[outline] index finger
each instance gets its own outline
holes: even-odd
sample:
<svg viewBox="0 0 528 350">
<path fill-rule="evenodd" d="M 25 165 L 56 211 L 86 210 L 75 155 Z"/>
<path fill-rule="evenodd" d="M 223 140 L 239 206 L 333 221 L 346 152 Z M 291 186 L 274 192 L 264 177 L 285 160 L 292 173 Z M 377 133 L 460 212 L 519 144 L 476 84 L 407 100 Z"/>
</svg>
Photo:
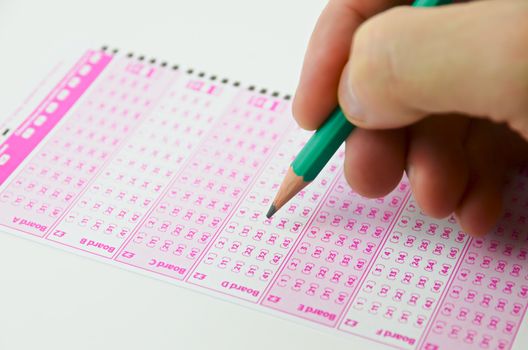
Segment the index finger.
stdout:
<svg viewBox="0 0 528 350">
<path fill-rule="evenodd" d="M 357 27 L 368 18 L 388 8 L 408 2 L 403 0 L 331 0 L 324 9 L 317 23 L 309 43 L 304 62 L 299 83 L 293 104 L 293 115 L 301 127 L 311 130 L 318 128 L 337 104 L 337 91 L 341 73 L 349 57 L 353 35 Z"/>
</svg>

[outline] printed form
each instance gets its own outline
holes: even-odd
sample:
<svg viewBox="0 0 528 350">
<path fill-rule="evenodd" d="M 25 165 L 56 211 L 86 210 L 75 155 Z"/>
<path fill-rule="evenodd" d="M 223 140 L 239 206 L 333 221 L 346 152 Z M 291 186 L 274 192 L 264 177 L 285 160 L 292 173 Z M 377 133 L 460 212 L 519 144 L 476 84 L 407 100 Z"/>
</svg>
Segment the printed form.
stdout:
<svg viewBox="0 0 528 350">
<path fill-rule="evenodd" d="M 406 178 L 389 196 L 370 201 L 352 192 L 342 174 L 343 152 L 339 150 L 318 178 L 270 220 L 264 216 L 291 161 L 311 135 L 296 126 L 291 115 L 289 98 L 251 88 L 241 88 L 238 83 L 103 50 L 89 50 L 46 92 L 15 128 L 3 127 L 0 145 L 0 230 L 162 279 L 171 283 L 346 336 L 380 349 L 510 349 L 525 316 L 528 300 L 528 169 L 521 169 L 509 180 L 505 215 L 493 232 L 482 238 L 471 238 L 460 229 L 454 218 L 439 221 L 425 216 L 412 198 Z"/>
</svg>

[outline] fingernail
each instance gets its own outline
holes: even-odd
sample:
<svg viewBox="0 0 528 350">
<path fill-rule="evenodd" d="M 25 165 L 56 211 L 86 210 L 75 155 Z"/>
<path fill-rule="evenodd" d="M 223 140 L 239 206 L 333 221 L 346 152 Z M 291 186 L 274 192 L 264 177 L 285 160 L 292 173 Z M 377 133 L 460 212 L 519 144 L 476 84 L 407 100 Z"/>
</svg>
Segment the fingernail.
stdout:
<svg viewBox="0 0 528 350">
<path fill-rule="evenodd" d="M 351 83 L 348 74 L 348 70 L 346 66 L 340 84 L 341 84 L 340 88 L 341 92 L 340 97 L 340 104 L 347 116 L 349 118 L 353 120 L 364 121 L 365 119 L 364 111 L 358 100 L 355 90 Z"/>
</svg>

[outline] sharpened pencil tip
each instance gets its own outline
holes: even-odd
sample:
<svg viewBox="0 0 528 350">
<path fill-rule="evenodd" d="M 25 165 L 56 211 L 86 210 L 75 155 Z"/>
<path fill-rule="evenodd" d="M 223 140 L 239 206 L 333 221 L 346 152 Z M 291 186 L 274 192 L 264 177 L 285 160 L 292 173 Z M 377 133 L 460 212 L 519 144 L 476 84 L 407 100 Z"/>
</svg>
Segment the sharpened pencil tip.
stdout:
<svg viewBox="0 0 528 350">
<path fill-rule="evenodd" d="M 266 217 L 269 219 L 270 218 L 274 215 L 277 210 L 276 206 L 273 204 L 272 204 L 269 209 L 266 215 Z"/>
</svg>

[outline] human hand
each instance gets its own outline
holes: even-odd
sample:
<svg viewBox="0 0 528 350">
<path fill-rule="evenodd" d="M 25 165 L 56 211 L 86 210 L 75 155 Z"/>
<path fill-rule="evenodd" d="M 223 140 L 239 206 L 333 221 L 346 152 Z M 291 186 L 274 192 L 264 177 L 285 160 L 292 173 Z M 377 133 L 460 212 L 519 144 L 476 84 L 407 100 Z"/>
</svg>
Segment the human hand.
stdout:
<svg viewBox="0 0 528 350">
<path fill-rule="evenodd" d="M 432 8 L 393 7 L 411 2 L 388 0 L 331 0 L 320 17 L 310 41 L 293 107 L 294 116 L 300 125 L 307 129 L 317 129 L 338 102 L 349 120 L 358 127 L 346 141 L 345 176 L 353 189 L 366 197 L 378 197 L 389 193 L 398 183 L 406 169 L 416 200 L 429 216 L 440 218 L 455 212 L 462 227 L 471 235 L 482 235 L 491 230 L 501 215 L 502 191 L 506 174 L 528 159 L 528 24 L 528 0 L 491 0 L 456 4 Z"/>
</svg>

